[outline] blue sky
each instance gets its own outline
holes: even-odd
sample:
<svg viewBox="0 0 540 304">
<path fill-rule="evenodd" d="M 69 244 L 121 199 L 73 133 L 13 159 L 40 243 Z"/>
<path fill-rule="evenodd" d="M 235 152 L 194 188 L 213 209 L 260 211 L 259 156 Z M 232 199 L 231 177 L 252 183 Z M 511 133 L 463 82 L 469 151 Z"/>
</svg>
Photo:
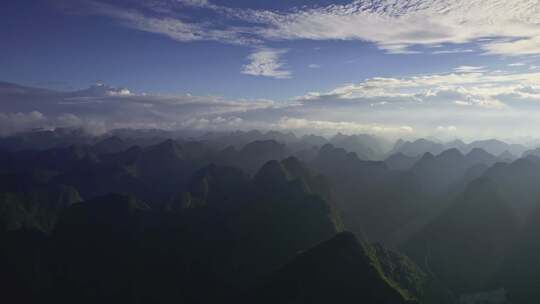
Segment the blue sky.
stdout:
<svg viewBox="0 0 540 304">
<path fill-rule="evenodd" d="M 183 104 L 193 98 L 208 103 L 247 104 L 244 110 L 198 112 L 187 117 L 204 121 L 191 126 L 183 115 L 167 116 L 167 127 L 211 127 L 212 121 L 243 121 L 229 128 L 296 128 L 304 130 L 382 133 L 401 137 L 414 135 L 467 136 L 485 137 L 503 133 L 494 126 L 509 122 L 502 119 L 506 116 L 535 119 L 537 111 L 533 102 L 540 98 L 540 86 L 537 68 L 540 64 L 540 7 L 534 0 L 493 1 L 465 0 L 254 1 L 198 0 L 33 0 L 23 1 L 7 0 L 0 3 L 0 80 L 25 86 L 46 88 L 62 92 L 79 91 L 97 83 L 104 83 L 113 92 L 122 88 L 130 89 L 124 101 L 145 96 L 148 106 L 165 95 Z M 75 115 L 83 121 L 101 122 L 107 128 L 115 127 L 110 118 L 93 116 L 80 109 L 62 108 L 53 113 L 36 104 L 35 111 L 57 122 L 60 115 Z M 13 114 L 29 114 L 9 106 L 0 109 L 6 121 L 14 121 Z M 512 132 L 505 131 L 504 136 L 515 136 L 519 132 L 532 136 L 531 126 L 524 124 Z M 485 117 L 482 131 L 474 131 L 474 117 Z M 146 114 L 139 112 L 131 121 L 145 121 L 159 110 Z M 15 96 L 0 96 L 2 104 L 13 102 Z M 263 109 L 251 107 L 265 102 Z"/>
</svg>

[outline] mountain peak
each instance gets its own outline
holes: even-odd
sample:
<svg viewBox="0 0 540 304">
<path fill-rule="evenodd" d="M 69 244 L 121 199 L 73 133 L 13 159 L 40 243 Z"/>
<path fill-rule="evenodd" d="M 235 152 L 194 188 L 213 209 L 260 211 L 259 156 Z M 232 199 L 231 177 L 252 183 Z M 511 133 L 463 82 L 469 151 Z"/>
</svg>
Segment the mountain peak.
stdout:
<svg viewBox="0 0 540 304">
<path fill-rule="evenodd" d="M 342 232 L 328 240 L 300 254 L 292 261 L 280 269 L 258 293 L 258 297 L 264 298 L 263 303 L 396 303 L 416 303 L 405 296 L 406 292 L 396 283 L 386 276 L 381 269 L 376 250 L 369 245 L 361 242 L 350 232 Z"/>
<path fill-rule="evenodd" d="M 438 157 L 445 158 L 455 159 L 462 158 L 464 155 L 456 148 L 452 148 L 444 151 L 440 154 L 439 153 Z"/>
</svg>

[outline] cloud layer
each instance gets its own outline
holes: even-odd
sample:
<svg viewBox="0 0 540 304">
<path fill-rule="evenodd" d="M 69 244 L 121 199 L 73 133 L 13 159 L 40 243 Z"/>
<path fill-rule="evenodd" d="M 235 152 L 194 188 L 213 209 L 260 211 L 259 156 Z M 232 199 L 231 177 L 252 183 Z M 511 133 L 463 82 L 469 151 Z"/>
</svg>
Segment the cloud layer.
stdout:
<svg viewBox="0 0 540 304">
<path fill-rule="evenodd" d="M 116 128 L 141 128 L 219 130 L 273 129 L 284 130 L 294 130 L 300 133 L 332 134 L 337 132 L 350 133 L 371 133 L 395 138 L 427 136 L 473 138 L 493 137 L 500 138 L 529 135 L 536 136 L 538 132 L 535 123 L 540 117 L 540 72 L 512 72 L 490 71 L 482 67 L 461 66 L 448 73 L 417 75 L 405 77 L 372 77 L 357 83 L 344 84 L 326 92 L 313 91 L 287 101 L 227 99 L 219 96 L 167 95 L 135 93 L 125 88 L 117 88 L 99 84 L 86 89 L 70 92 L 60 92 L 7 84 L 0 84 L 0 134 L 7 134 L 38 127 L 71 126 L 80 126 L 97 133 Z"/>
</svg>

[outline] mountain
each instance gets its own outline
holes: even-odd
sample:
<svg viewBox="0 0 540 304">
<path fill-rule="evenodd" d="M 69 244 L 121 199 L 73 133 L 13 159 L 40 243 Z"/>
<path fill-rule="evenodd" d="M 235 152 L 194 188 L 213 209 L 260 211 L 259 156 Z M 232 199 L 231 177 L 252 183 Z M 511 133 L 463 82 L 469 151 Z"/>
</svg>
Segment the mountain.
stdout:
<svg viewBox="0 0 540 304">
<path fill-rule="evenodd" d="M 204 142 L 217 149 L 222 149 L 228 146 L 232 146 L 239 149 L 252 142 L 257 141 L 274 141 L 287 145 L 296 143 L 300 140 L 291 132 L 286 133 L 275 131 L 262 132 L 257 130 L 250 130 L 252 131 L 218 132 L 209 132 L 199 137 L 198 140 Z"/>
<path fill-rule="evenodd" d="M 493 280 L 494 287 L 503 288 L 508 292 L 508 298 L 511 303 L 530 303 L 532 299 L 536 299 L 540 297 L 540 293 L 537 287 L 540 283 L 540 279 L 538 275 L 540 271 L 540 266 L 538 262 L 538 257 L 540 253 L 540 247 L 538 240 L 540 237 L 540 206 L 537 206 L 535 210 L 529 216 L 526 223 L 520 230 L 519 234 L 511 246 L 509 252 Z"/>
<path fill-rule="evenodd" d="M 426 153 L 422 158 L 415 163 L 411 169 L 420 181 L 425 191 L 432 194 L 440 194 L 449 190 L 449 187 L 461 180 L 472 166 L 483 164 L 489 167 L 497 161 L 497 158 L 481 149 L 476 148 L 470 151 L 467 155 L 463 155 L 458 149 L 454 148 L 445 151 L 435 156 L 430 153 Z"/>
<path fill-rule="evenodd" d="M 363 134 L 355 135 L 344 135 L 339 133 L 333 137 L 329 141 L 329 143 L 336 147 L 345 149 L 347 151 L 356 153 L 358 157 L 364 160 L 380 160 L 383 156 L 386 151 L 383 140 L 377 138 L 370 135 Z"/>
<path fill-rule="evenodd" d="M 462 153 L 467 154 L 476 149 L 481 149 L 492 155 L 499 155 L 505 152 L 507 152 L 513 155 L 520 155 L 527 150 L 525 146 L 518 144 L 509 144 L 499 140 L 493 139 L 474 141 L 467 144 L 460 140 L 456 140 L 446 143 L 440 143 L 424 139 L 419 139 L 412 142 L 400 140 L 397 141 L 389 155 L 395 154 L 400 152 L 408 156 L 412 157 L 426 153 L 430 153 L 436 155 L 441 153 L 445 150 L 456 149 Z"/>
<path fill-rule="evenodd" d="M 271 160 L 280 160 L 286 157 L 288 154 L 286 150 L 286 145 L 273 140 L 258 140 L 246 144 L 243 148 L 238 151 L 232 147 L 221 151 L 220 159 L 224 164 L 238 167 L 250 174 L 253 174 L 260 169 L 263 164 Z"/>
<path fill-rule="evenodd" d="M 525 221 L 527 217 L 534 209 L 540 199 L 540 190 L 536 182 L 540 177 L 540 158 L 531 155 L 517 160 L 511 163 L 498 163 L 488 169 L 483 176 L 493 181 L 494 185 L 502 199 L 508 202 L 520 218 L 520 221 Z"/>
<path fill-rule="evenodd" d="M 414 174 L 406 171 L 401 172 L 389 169 L 384 162 L 360 160 L 355 153 L 351 153 L 331 145 L 325 145 L 320 149 L 317 157 L 310 163 L 312 167 L 327 178 L 332 188 L 336 204 L 341 213 L 345 228 L 372 241 L 381 242 L 389 246 L 394 246 L 405 240 L 425 222 L 431 218 L 437 204 L 431 204 L 430 199 L 422 190 L 422 186 Z"/>
<path fill-rule="evenodd" d="M 408 156 L 400 152 L 395 154 L 394 154 L 385 159 L 384 161 L 389 168 L 395 170 L 406 171 L 412 168 L 417 161 L 420 160 L 421 156 L 420 155 L 416 156 Z"/>
<path fill-rule="evenodd" d="M 471 183 L 462 195 L 455 200 L 443 213 L 425 227 L 402 246 L 403 251 L 423 268 L 428 273 L 437 278 L 458 294 L 475 292 L 487 289 L 498 268 L 501 264 L 519 228 L 518 218 L 508 203 L 501 199 L 496 190 L 495 184 L 487 179 L 481 178 Z"/>
<path fill-rule="evenodd" d="M 256 291 L 256 303 L 367 303 L 417 303 L 423 287 L 425 276 L 414 264 L 405 258 L 393 253 L 386 252 L 380 247 L 373 246 L 358 240 L 352 233 L 344 232 L 300 254 L 293 260 L 285 265 Z"/>
<path fill-rule="evenodd" d="M 300 138 L 300 141 L 306 144 L 306 145 L 315 146 L 323 146 L 323 145 L 328 143 L 328 140 L 324 137 L 316 135 L 310 134 L 312 135 L 305 135 Z"/>
<path fill-rule="evenodd" d="M 443 144 L 438 143 L 425 139 L 418 139 L 413 142 L 401 140 L 397 142 L 392 150 L 387 154 L 392 155 L 397 153 L 401 153 L 407 156 L 411 157 L 415 157 L 419 155 L 422 155 L 428 152 L 435 155 L 440 154 L 445 148 Z"/>
<path fill-rule="evenodd" d="M 132 145 L 124 140 L 117 136 L 112 136 L 104 139 L 94 144 L 92 148 L 95 153 L 100 154 L 117 153 L 128 149 Z"/>
<path fill-rule="evenodd" d="M 80 303 L 103 302 L 108 303 L 134 301 L 134 289 L 138 277 L 137 273 L 141 268 L 138 261 L 139 256 L 138 252 L 140 233 L 143 226 L 143 220 L 149 210 L 148 206 L 134 198 L 117 195 L 109 195 L 73 205 L 63 213 L 51 237 L 50 244 L 52 257 L 49 261 L 54 281 L 50 296 L 60 303 L 68 303 L 74 301 Z"/>
<path fill-rule="evenodd" d="M 271 161 L 264 165 L 252 179 L 237 169 L 211 165 L 194 173 L 187 189 L 190 203 L 171 208 L 153 209 L 135 198 L 118 195 L 108 195 L 72 205 L 64 212 L 52 235 L 52 271 L 55 283 L 52 295 L 68 290 L 60 301 L 89 303 L 94 302 L 136 301 L 166 303 L 173 299 L 185 303 L 211 302 L 234 296 L 238 289 L 247 287 L 270 274 L 295 256 L 298 251 L 302 251 L 334 236 L 340 229 L 340 220 L 331 203 L 321 196 L 328 196 L 328 189 L 323 180 L 293 157 L 280 162 Z M 97 280 L 102 273 L 107 273 L 107 279 Z M 210 287 L 214 293 L 202 292 Z"/>
<path fill-rule="evenodd" d="M 499 155 L 507 151 L 513 155 L 521 155 L 528 149 L 524 146 L 519 144 L 509 144 L 502 141 L 493 139 L 488 140 L 474 141 L 467 145 L 467 149 L 471 150 L 475 148 L 479 148 L 484 150 L 491 154 L 495 155 Z"/>
<path fill-rule="evenodd" d="M 540 157 L 540 148 L 534 148 L 536 149 L 531 149 L 524 152 L 522 156 L 525 157 L 529 156 L 530 155 Z"/>
<path fill-rule="evenodd" d="M 0 283 L 22 302 L 89 303 L 147 303 L 284 302 L 449 303 L 506 299 L 513 303 L 529 303 L 537 298 L 538 245 L 540 158 L 531 154 L 511 162 L 480 148 L 473 148 L 460 141 L 449 142 L 440 153 L 412 156 L 399 152 L 382 161 L 362 159 L 358 153 L 328 143 L 325 138 L 314 136 L 297 137 L 281 132 L 238 132 L 221 142 L 219 132 L 201 141 L 199 137 L 184 137 L 187 133 L 124 130 L 93 138 L 75 130 L 38 131 L 9 138 L 16 144 L 0 151 L 0 269 Z M 352 149 L 374 146 L 373 138 L 338 134 L 332 140 Z M 396 148 L 408 147 L 405 141 L 397 141 Z M 229 139 L 237 144 L 223 146 Z M 490 142 L 485 147 L 501 144 Z"/>
</svg>

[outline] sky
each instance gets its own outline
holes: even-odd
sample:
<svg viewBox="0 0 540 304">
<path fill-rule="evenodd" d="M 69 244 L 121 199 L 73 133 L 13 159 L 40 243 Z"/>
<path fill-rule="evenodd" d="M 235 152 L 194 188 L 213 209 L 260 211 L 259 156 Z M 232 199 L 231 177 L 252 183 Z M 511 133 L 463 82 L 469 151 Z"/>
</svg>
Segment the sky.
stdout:
<svg viewBox="0 0 540 304">
<path fill-rule="evenodd" d="M 518 138 L 540 137 L 540 45 L 540 0 L 396 0 L 320 1 L 284 0 L 268 1 L 238 0 L 5 0 L 0 3 L 0 136 L 33 128 L 63 126 L 82 127 L 96 133 L 118 128 L 196 129 L 209 131 L 263 129 L 294 131 L 298 133 L 367 133 L 395 138 L 438 137 L 443 139 Z"/>
</svg>

